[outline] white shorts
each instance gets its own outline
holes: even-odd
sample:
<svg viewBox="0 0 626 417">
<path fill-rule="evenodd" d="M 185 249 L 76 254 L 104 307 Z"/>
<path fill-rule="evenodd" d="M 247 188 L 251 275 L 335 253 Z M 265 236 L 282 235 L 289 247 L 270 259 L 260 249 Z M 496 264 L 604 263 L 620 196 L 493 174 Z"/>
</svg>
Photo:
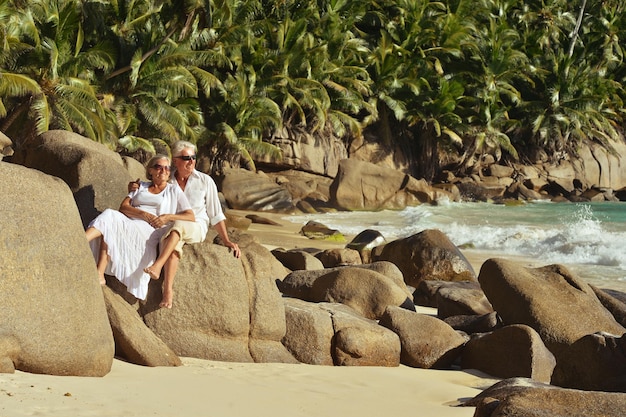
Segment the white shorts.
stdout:
<svg viewBox="0 0 626 417">
<path fill-rule="evenodd" d="M 189 221 L 176 220 L 167 232 L 165 233 L 161 239 L 161 243 L 175 230 L 181 237 L 174 250 L 178 253 L 179 257 L 182 257 L 182 251 L 184 244 L 203 242 L 206 236 L 202 231 L 202 227 L 198 223 Z"/>
</svg>

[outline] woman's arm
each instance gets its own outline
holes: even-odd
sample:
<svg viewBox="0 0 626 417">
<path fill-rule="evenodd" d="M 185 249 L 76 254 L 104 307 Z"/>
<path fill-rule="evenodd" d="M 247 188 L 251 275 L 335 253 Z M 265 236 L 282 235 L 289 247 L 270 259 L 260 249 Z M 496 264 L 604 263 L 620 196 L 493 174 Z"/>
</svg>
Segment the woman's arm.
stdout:
<svg viewBox="0 0 626 417">
<path fill-rule="evenodd" d="M 160 227 L 170 222 L 177 220 L 181 220 L 195 222 L 195 216 L 193 210 L 187 209 L 188 210 L 181 211 L 175 214 L 163 214 L 157 217 L 154 224 L 161 224 L 154 227 Z"/>
<path fill-rule="evenodd" d="M 130 203 L 131 201 L 130 197 L 126 197 L 122 202 L 120 206 L 119 211 L 125 215 L 130 218 L 134 218 L 141 219 L 151 224 L 154 222 L 157 216 L 132 206 Z"/>
</svg>

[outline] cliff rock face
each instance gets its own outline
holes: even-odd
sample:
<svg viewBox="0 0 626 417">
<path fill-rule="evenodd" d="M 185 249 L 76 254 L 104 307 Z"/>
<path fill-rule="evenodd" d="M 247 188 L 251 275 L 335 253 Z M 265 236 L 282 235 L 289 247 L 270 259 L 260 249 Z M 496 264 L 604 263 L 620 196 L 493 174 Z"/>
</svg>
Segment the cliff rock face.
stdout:
<svg viewBox="0 0 626 417">
<path fill-rule="evenodd" d="M 442 190 L 436 190 L 428 185 L 425 180 L 418 180 L 399 171 L 381 167 L 371 163 L 349 159 L 341 160 L 338 173 L 330 188 L 330 198 L 334 206 L 348 210 L 362 210 L 373 211 L 385 209 L 401 209 L 405 207 L 434 202 L 444 196 L 449 196 Z"/>
<path fill-rule="evenodd" d="M 626 143 L 620 141 L 612 144 L 616 153 L 611 153 L 597 144 L 583 145 L 579 152 L 579 159 L 571 161 L 576 173 L 576 178 L 582 182 L 583 188 L 594 188 L 618 190 L 626 188 L 626 160 L 623 159 L 626 154 Z"/>
<path fill-rule="evenodd" d="M 283 157 L 279 161 L 270 157 L 260 158 L 256 161 L 262 164 L 267 164 L 286 169 L 292 168 L 307 172 L 325 176 L 334 177 L 337 173 L 339 161 L 348 157 L 348 154 L 345 146 L 341 140 L 331 135 L 312 135 L 306 132 L 288 132 L 285 128 L 281 132 L 275 133 L 273 137 L 269 139 L 269 143 L 274 145 L 281 149 Z"/>
</svg>

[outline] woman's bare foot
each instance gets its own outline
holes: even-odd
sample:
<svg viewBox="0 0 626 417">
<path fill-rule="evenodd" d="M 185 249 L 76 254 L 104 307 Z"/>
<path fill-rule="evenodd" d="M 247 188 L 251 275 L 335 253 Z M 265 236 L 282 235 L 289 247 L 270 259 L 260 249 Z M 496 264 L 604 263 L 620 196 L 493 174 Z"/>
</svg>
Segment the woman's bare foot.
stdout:
<svg viewBox="0 0 626 417">
<path fill-rule="evenodd" d="M 165 308 L 171 309 L 172 308 L 173 298 L 173 291 L 172 289 L 168 289 L 164 287 L 163 290 L 163 294 L 161 303 L 159 305 L 160 307 Z"/>
<path fill-rule="evenodd" d="M 151 279 L 157 280 L 160 278 L 161 270 L 161 269 L 155 269 L 153 264 L 152 266 L 144 268 L 144 272 L 150 275 Z"/>
<path fill-rule="evenodd" d="M 100 274 L 99 272 L 99 281 L 101 286 L 107 285 L 106 284 L 106 280 L 104 276 L 104 274 Z"/>
</svg>

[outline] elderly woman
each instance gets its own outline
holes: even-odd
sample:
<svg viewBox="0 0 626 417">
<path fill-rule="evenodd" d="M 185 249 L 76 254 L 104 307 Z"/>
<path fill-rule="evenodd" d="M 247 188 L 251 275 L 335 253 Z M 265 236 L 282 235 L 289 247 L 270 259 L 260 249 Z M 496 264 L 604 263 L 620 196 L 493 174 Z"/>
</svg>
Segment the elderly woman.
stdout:
<svg viewBox="0 0 626 417">
<path fill-rule="evenodd" d="M 113 275 L 127 287 L 128 292 L 145 301 L 150 275 L 143 270 L 155 260 L 159 241 L 168 228 L 166 226 L 177 220 L 195 221 L 194 212 L 181 189 L 169 183 L 171 161 L 166 155 L 157 155 L 148 162 L 146 172 L 150 182 L 143 182 L 123 200 L 118 211 L 107 209 L 91 222 L 85 233 L 88 241 L 100 238 L 100 248 L 92 246 L 96 260 L 100 283 L 105 284 L 104 273 Z"/>
</svg>

